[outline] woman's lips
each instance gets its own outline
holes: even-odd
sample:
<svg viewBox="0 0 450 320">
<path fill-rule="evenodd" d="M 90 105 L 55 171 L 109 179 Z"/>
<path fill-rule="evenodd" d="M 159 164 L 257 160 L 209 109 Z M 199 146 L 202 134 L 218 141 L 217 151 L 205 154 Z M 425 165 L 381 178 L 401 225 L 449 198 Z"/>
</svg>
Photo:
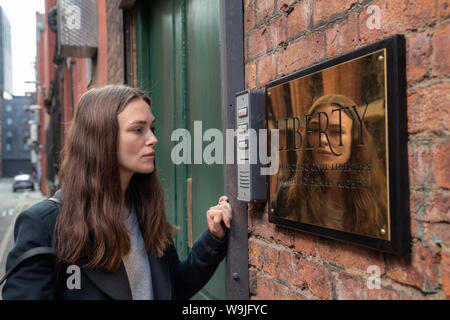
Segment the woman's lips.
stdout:
<svg viewBox="0 0 450 320">
<path fill-rule="evenodd" d="M 144 157 L 153 157 L 153 159 L 155 155 L 154 151 L 153 153 L 150 153 L 143 156 Z"/>
</svg>

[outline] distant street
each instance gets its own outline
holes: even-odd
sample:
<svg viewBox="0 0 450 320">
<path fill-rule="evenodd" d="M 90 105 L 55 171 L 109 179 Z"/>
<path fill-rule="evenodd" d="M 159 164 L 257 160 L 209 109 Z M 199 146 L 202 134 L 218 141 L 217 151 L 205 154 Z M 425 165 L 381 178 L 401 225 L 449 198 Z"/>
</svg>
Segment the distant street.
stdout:
<svg viewBox="0 0 450 320">
<path fill-rule="evenodd" d="M 0 178 L 0 278 L 4 275 L 5 269 L 6 257 L 13 245 L 13 240 L 14 222 L 20 212 L 45 198 L 38 189 L 37 184 L 35 187 L 37 191 L 24 190 L 20 190 L 14 193 L 12 190 L 12 186 L 13 178 Z"/>
</svg>

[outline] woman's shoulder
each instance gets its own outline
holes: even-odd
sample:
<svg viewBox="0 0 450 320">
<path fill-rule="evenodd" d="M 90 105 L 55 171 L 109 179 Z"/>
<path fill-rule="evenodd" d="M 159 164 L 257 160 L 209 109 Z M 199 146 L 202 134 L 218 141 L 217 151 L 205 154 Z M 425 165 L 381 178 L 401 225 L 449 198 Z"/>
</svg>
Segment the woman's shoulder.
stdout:
<svg viewBox="0 0 450 320">
<path fill-rule="evenodd" d="M 51 232 L 53 231 L 57 216 L 59 212 L 59 208 L 57 204 L 50 200 L 46 199 L 35 204 L 21 212 L 18 216 L 16 221 L 16 225 L 21 224 L 30 225 L 34 227 L 44 227 Z"/>
</svg>

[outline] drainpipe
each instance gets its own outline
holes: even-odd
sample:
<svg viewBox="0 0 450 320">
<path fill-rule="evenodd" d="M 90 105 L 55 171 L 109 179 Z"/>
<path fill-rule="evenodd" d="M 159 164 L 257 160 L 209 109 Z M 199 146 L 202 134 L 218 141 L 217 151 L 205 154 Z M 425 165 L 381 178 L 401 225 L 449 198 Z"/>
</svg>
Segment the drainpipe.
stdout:
<svg viewBox="0 0 450 320">
<path fill-rule="evenodd" d="M 70 84 L 71 103 L 71 111 L 72 117 L 73 119 L 74 111 L 74 92 L 73 73 L 73 64 L 75 63 L 72 58 L 68 58 L 66 62 L 69 68 Z"/>
</svg>

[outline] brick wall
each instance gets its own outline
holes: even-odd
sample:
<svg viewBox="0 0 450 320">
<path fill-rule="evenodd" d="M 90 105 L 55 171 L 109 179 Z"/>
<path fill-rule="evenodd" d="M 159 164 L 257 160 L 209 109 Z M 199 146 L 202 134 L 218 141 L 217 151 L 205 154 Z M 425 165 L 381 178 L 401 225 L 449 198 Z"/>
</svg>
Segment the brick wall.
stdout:
<svg viewBox="0 0 450 320">
<path fill-rule="evenodd" d="M 124 80 L 123 49 L 123 42 L 122 35 L 123 31 L 122 15 L 122 11 L 119 7 L 121 0 L 110 0 L 106 2 L 107 9 L 107 38 L 108 80 L 108 84 L 122 84 Z"/>
<path fill-rule="evenodd" d="M 407 49 L 407 95 L 409 172 L 410 178 L 410 201 L 412 248 L 411 258 L 403 258 L 279 227 L 268 222 L 267 207 L 249 207 L 249 268 L 251 297 L 261 299 L 450 299 L 450 216 L 449 212 L 450 178 L 450 117 L 449 113 L 450 97 L 449 61 L 450 1 L 440 0 L 244 0 L 245 78 L 247 88 L 261 88 L 269 81 L 372 42 L 398 33 L 405 34 Z M 366 271 L 369 265 L 378 265 L 381 271 L 381 289 L 368 289 L 366 285 L 369 275 Z M 374 16 L 368 12 L 369 5 L 376 5 L 381 11 L 380 29 L 369 29 L 366 22 Z"/>
</svg>

